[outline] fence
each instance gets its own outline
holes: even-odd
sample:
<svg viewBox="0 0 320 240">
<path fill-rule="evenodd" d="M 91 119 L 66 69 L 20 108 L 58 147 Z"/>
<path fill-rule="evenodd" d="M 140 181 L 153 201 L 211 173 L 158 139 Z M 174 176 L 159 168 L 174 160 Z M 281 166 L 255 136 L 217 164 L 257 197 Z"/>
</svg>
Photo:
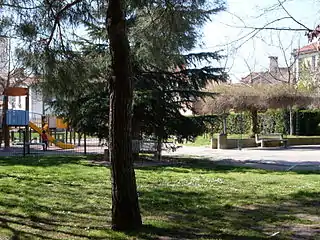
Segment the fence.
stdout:
<svg viewBox="0 0 320 240">
<path fill-rule="evenodd" d="M 44 145 L 36 138 L 31 139 L 31 141 L 27 143 L 23 141 L 22 142 L 18 141 L 10 141 L 10 147 L 6 148 L 2 146 L 0 150 L 0 156 L 24 156 L 33 155 L 31 156 L 38 155 L 75 155 L 98 154 L 103 154 L 106 148 L 107 150 L 107 145 L 102 143 L 98 138 L 88 136 L 84 138 L 82 135 L 82 139 L 78 138 L 75 142 L 73 138 L 71 142 L 69 141 L 67 142 L 62 140 L 58 140 L 54 143 L 50 142 L 47 150 L 44 150 Z"/>
<path fill-rule="evenodd" d="M 106 142 L 95 137 L 88 136 L 63 129 L 52 130 L 47 132 L 48 133 L 50 142 L 47 151 L 44 151 L 44 147 L 40 140 L 41 138 L 40 134 L 42 130 L 42 115 L 40 114 L 29 112 L 29 119 L 34 127 L 27 131 L 25 126 L 10 126 L 10 147 L 4 148 L 3 138 L 0 147 L 0 156 L 12 156 L 45 155 L 72 155 L 95 154 L 102 154 L 107 147 Z M 27 137 L 26 134 L 30 134 Z M 1 115 L 0 119 L 2 119 Z"/>
</svg>

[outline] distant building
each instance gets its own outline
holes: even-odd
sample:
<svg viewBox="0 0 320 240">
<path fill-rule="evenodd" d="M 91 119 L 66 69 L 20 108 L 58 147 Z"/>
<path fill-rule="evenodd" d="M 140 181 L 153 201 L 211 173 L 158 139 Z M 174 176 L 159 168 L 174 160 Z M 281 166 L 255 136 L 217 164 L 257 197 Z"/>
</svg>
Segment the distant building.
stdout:
<svg viewBox="0 0 320 240">
<path fill-rule="evenodd" d="M 320 46 L 318 42 L 314 43 L 312 43 L 305 46 L 301 48 L 294 50 L 293 54 L 296 59 L 294 71 L 295 71 L 295 77 L 298 81 L 303 67 L 307 68 L 308 69 L 312 72 L 316 70 L 318 68 L 320 59 L 319 57 L 320 51 L 319 53 L 320 47 Z"/>
<path fill-rule="evenodd" d="M 292 69 L 289 68 L 291 67 L 279 67 L 278 62 L 278 57 L 274 56 L 270 56 L 269 59 L 269 69 L 266 71 L 257 72 L 253 72 L 248 75 L 240 80 L 241 83 L 250 84 L 268 84 L 285 83 L 294 82 L 294 76 L 292 73 Z"/>
</svg>

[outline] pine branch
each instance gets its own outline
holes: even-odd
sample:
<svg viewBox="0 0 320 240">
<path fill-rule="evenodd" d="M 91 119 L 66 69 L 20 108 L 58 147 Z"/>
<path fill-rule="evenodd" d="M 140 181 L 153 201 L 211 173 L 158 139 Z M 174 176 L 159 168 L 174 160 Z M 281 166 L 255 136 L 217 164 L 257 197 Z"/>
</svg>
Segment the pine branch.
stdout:
<svg viewBox="0 0 320 240">
<path fill-rule="evenodd" d="M 54 23 L 53 27 L 51 31 L 51 33 L 48 40 L 47 41 L 47 47 L 49 46 L 52 40 L 57 27 L 58 27 L 60 20 L 61 17 L 63 13 L 75 5 L 83 1 L 84 0 L 76 0 L 72 2 L 67 4 L 61 9 L 56 14 L 54 18 Z"/>
</svg>

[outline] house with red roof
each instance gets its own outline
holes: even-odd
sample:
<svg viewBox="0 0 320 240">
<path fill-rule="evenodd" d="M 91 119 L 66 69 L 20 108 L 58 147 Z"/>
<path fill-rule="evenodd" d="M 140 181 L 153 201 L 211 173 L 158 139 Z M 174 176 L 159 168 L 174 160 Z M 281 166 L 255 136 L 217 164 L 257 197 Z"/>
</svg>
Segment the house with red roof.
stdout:
<svg viewBox="0 0 320 240">
<path fill-rule="evenodd" d="M 240 83 L 249 84 L 269 84 L 286 83 L 290 83 L 294 82 L 294 78 L 292 72 L 292 68 L 290 67 L 280 67 L 278 64 L 278 57 L 276 56 L 269 56 L 269 69 L 265 71 L 257 72 L 252 72 L 246 76 L 242 78 L 241 77 Z"/>
<path fill-rule="evenodd" d="M 303 67 L 310 70 L 312 72 L 314 72 L 319 66 L 320 60 L 319 55 L 320 57 L 320 46 L 319 42 L 314 42 L 295 50 L 294 50 L 293 54 L 296 60 L 295 63 L 295 76 L 299 81 L 300 74 Z"/>
</svg>

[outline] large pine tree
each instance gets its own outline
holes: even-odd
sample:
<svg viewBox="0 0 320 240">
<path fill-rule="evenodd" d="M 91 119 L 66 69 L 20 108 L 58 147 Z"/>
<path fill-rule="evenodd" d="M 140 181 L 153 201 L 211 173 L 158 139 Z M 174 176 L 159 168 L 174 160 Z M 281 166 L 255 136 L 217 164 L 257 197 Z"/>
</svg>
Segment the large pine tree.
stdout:
<svg viewBox="0 0 320 240">
<path fill-rule="evenodd" d="M 201 95 L 199 90 L 210 80 L 224 80 L 223 69 L 208 66 L 201 69 L 192 68 L 192 64 L 200 60 L 219 59 L 218 53 L 184 54 L 197 46 L 200 35 L 199 29 L 214 14 L 224 9 L 223 3 L 203 0 L 169 0 L 164 1 L 158 0 L 149 1 L 133 0 L 129 1 L 119 0 L 100 1 L 90 0 L 57 1 L 49 0 L 43 2 L 28 0 L 21 1 L 3 0 L 1 5 L 16 17 L 15 21 L 8 22 L 8 18 L 2 22 L 5 30 L 9 28 L 27 44 L 20 50 L 21 56 L 29 66 L 33 66 L 35 72 L 43 77 L 44 81 L 51 84 L 45 87 L 55 86 L 53 94 L 58 95 L 59 99 L 71 101 L 76 99 L 78 87 L 89 87 L 93 80 L 109 81 L 109 118 L 110 138 L 109 147 L 112 164 L 112 224 L 114 229 L 124 230 L 138 228 L 141 223 L 132 159 L 131 136 L 133 86 L 137 91 L 140 106 L 134 109 L 148 109 L 151 117 L 151 123 L 155 126 L 157 134 L 162 137 L 166 123 L 177 116 L 179 109 Z M 83 64 L 88 56 L 88 51 L 94 55 L 93 59 L 105 57 L 105 67 L 98 67 L 102 72 L 90 75 L 95 70 Z M 79 38 L 79 28 L 88 30 L 86 36 Z M 145 114 L 138 122 L 145 119 Z M 156 117 L 162 115 L 161 119 Z"/>
</svg>

